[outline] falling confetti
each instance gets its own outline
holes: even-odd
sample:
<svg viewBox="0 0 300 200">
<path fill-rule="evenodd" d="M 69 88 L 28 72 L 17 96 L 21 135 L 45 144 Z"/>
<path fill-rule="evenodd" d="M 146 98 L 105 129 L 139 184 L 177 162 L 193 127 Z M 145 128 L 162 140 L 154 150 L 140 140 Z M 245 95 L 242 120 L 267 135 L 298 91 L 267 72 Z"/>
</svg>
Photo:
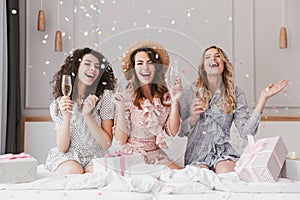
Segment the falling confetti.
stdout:
<svg viewBox="0 0 300 200">
<path fill-rule="evenodd" d="M 45 61 L 45 64 L 48 65 L 50 64 L 50 61 Z"/>
<path fill-rule="evenodd" d="M 171 23 L 173 26 L 175 24 L 175 20 L 172 20 Z"/>
<path fill-rule="evenodd" d="M 12 8 L 11 12 L 13 15 L 17 14 L 17 10 L 13 9 Z"/>
</svg>

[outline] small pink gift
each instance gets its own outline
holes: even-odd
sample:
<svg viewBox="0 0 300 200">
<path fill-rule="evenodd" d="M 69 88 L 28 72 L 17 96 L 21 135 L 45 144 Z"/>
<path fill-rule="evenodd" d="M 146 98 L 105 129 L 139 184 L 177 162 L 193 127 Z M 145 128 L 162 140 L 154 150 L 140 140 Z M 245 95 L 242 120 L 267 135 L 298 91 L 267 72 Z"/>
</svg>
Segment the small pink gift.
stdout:
<svg viewBox="0 0 300 200">
<path fill-rule="evenodd" d="M 273 137 L 260 139 L 255 142 L 252 135 L 248 135 L 248 144 L 245 149 L 243 153 L 237 163 L 236 162 L 235 170 L 238 174 L 241 180 L 249 182 L 276 182 L 279 176 L 281 170 L 283 166 L 287 153 L 287 149 L 281 137 Z"/>
<path fill-rule="evenodd" d="M 144 163 L 144 157 L 140 154 L 125 154 L 121 152 L 117 151 L 119 152 L 115 152 L 107 154 L 106 154 L 104 158 L 96 158 L 93 160 L 94 170 L 95 173 L 103 173 L 112 170 L 123 176 L 125 175 L 125 171 L 131 166 L 138 164 Z"/>
</svg>

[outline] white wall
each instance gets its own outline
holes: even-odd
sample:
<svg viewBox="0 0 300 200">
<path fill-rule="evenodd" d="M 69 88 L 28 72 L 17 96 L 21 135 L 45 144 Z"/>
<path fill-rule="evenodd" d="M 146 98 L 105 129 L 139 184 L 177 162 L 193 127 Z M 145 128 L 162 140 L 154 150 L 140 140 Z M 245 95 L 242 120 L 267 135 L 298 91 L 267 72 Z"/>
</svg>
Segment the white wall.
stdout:
<svg viewBox="0 0 300 200">
<path fill-rule="evenodd" d="M 54 52 L 54 35 L 58 25 L 57 1 L 43 1 L 43 9 L 46 15 L 46 32 L 37 32 L 37 15 L 40 8 L 40 1 L 26 0 L 26 51 L 24 51 L 26 62 L 24 66 L 23 111 L 23 116 L 49 115 L 48 108 L 51 96 L 51 89 L 49 82 L 62 63 L 64 59 L 73 49 L 87 46 L 103 52 L 112 63 L 115 72 L 121 81 L 120 58 L 129 44 L 138 39 L 152 39 L 161 42 L 170 52 L 172 61 L 177 60 L 180 65 L 180 70 L 185 85 L 196 79 L 196 70 L 203 48 L 215 44 L 223 48 L 228 54 L 235 67 L 237 84 L 245 89 L 250 105 L 254 105 L 260 91 L 270 83 L 276 82 L 282 79 L 289 79 L 292 83 L 286 90 L 270 100 L 264 113 L 268 115 L 291 116 L 300 116 L 300 83 L 298 77 L 300 70 L 298 59 L 300 51 L 300 24 L 295 20 L 300 19 L 300 0 L 285 0 L 285 6 L 284 23 L 287 28 L 288 38 L 288 49 L 279 49 L 279 30 L 282 25 L 281 14 L 282 0 L 215 0 L 207 1 L 203 0 L 175 1 L 170 0 L 158 1 L 137 0 L 111 1 L 97 0 L 81 1 L 77 0 L 71 1 L 61 0 L 60 11 L 60 30 L 65 34 L 63 38 L 63 52 Z"/>
</svg>

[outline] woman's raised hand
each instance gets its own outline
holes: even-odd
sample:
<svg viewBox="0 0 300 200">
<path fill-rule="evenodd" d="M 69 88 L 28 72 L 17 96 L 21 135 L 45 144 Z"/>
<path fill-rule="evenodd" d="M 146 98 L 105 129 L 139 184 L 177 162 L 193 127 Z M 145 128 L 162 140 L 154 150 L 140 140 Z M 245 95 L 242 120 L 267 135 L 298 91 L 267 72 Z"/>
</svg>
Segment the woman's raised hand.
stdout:
<svg viewBox="0 0 300 200">
<path fill-rule="evenodd" d="M 263 97 L 267 100 L 269 98 L 277 94 L 278 93 L 289 84 L 289 81 L 287 80 L 282 80 L 276 84 L 271 84 L 263 90 L 262 89 L 261 96 Z"/>
<path fill-rule="evenodd" d="M 95 108 L 96 104 L 99 99 L 96 95 L 91 95 L 91 94 L 83 101 L 82 114 L 82 115 L 86 115 L 90 114 L 93 109 Z"/>
<path fill-rule="evenodd" d="M 70 110 L 71 112 L 73 105 L 73 101 L 69 98 L 71 97 L 66 96 L 62 96 L 59 102 L 59 108 L 60 112 L 64 115 L 66 114 L 70 114 Z"/>
<path fill-rule="evenodd" d="M 117 110 L 121 110 L 123 108 L 124 110 L 125 105 L 124 96 L 122 92 L 121 92 L 119 87 L 118 87 L 112 97 L 112 101 L 116 106 Z"/>
</svg>

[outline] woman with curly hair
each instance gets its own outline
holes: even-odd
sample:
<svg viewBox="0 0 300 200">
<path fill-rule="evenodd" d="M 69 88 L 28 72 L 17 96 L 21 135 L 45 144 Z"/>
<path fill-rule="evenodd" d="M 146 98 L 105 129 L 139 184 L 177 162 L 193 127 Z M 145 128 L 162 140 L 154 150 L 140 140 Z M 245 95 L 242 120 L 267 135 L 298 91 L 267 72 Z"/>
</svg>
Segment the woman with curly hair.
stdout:
<svg viewBox="0 0 300 200">
<path fill-rule="evenodd" d="M 50 105 L 50 114 L 55 124 L 56 134 L 56 146 L 50 150 L 46 162 L 46 166 L 49 170 L 65 174 L 79 174 L 87 172 L 93 172 L 92 158 L 97 157 L 102 157 L 107 153 L 106 149 L 110 147 L 112 142 L 112 130 L 115 106 L 111 101 L 113 91 L 115 83 L 115 78 L 111 67 L 106 58 L 100 53 L 88 48 L 74 50 L 72 55 L 68 56 L 58 72 L 54 76 L 52 81 L 53 85 L 53 94 L 54 100 Z M 71 75 L 72 89 L 71 98 L 62 94 L 62 75 Z"/>
<path fill-rule="evenodd" d="M 180 110 L 182 122 L 181 128 L 179 136 L 188 136 L 188 141 L 185 156 L 185 165 L 193 165 L 202 168 L 210 169 L 218 173 L 230 172 L 234 170 L 235 163 L 239 157 L 238 153 L 234 149 L 229 142 L 230 138 L 230 127 L 234 121 L 239 133 L 242 138 L 247 139 L 247 134 L 255 135 L 257 130 L 262 112 L 266 102 L 270 97 L 278 93 L 288 84 L 288 80 L 283 80 L 276 84 L 270 84 L 266 89 L 262 91 L 256 107 L 251 116 L 249 114 L 249 108 L 243 90 L 235 86 L 234 79 L 234 71 L 233 67 L 224 51 L 220 47 L 212 46 L 204 50 L 198 70 L 198 77 L 197 81 L 186 87 L 180 100 Z"/>
<path fill-rule="evenodd" d="M 117 114 L 114 132 L 115 138 L 122 146 L 123 152 L 127 154 L 142 153 L 146 164 L 158 164 L 165 165 L 171 168 L 180 169 L 164 152 L 161 148 L 167 148 L 164 135 L 165 133 L 174 136 L 179 132 L 180 122 L 178 100 L 182 93 L 181 80 L 177 77 L 173 86 L 170 85 L 171 91 L 169 91 L 165 81 L 165 74 L 169 66 L 170 61 L 168 53 L 159 43 L 152 41 L 139 41 L 130 46 L 122 61 L 122 68 L 125 78 L 129 81 L 125 92 L 117 91 L 113 99 L 116 106 Z"/>
</svg>

